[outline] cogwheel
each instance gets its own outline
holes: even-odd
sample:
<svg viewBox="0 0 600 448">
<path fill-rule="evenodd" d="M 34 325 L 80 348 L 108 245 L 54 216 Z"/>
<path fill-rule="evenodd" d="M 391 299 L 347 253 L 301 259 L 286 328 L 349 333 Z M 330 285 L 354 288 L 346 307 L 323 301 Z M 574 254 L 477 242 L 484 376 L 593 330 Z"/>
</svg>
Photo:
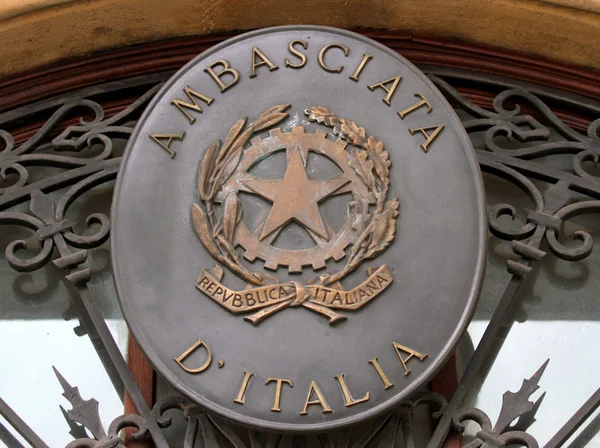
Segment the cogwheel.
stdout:
<svg viewBox="0 0 600 448">
<path fill-rule="evenodd" d="M 255 137 L 250 141 L 251 145 L 245 150 L 236 171 L 223 186 L 216 200 L 223 201 L 230 192 L 252 192 L 244 186 L 244 182 L 255 178 L 249 171 L 251 167 L 272 153 L 284 149 L 299 148 L 304 162 L 309 151 L 325 156 L 339 167 L 350 182 L 339 190 L 338 193 L 349 192 L 367 199 L 370 203 L 374 202 L 372 195 L 360 180 L 349 164 L 346 149 L 347 143 L 340 139 L 333 141 L 327 138 L 328 133 L 318 130 L 314 133 L 306 133 L 304 127 L 294 126 L 289 133 L 276 128 L 270 131 L 266 138 Z M 329 259 L 341 260 L 345 255 L 345 249 L 356 240 L 356 232 L 352 227 L 351 219 L 349 217 L 337 233 L 328 227 L 329 241 L 312 234 L 316 246 L 307 249 L 295 250 L 280 249 L 271 245 L 277 234 L 260 240 L 262 225 L 252 232 L 241 219 L 235 230 L 234 245 L 242 247 L 245 251 L 244 257 L 251 262 L 257 259 L 263 260 L 265 268 L 275 270 L 282 266 L 287 266 L 290 272 L 302 272 L 303 266 L 311 266 L 315 270 L 324 268 Z"/>
</svg>

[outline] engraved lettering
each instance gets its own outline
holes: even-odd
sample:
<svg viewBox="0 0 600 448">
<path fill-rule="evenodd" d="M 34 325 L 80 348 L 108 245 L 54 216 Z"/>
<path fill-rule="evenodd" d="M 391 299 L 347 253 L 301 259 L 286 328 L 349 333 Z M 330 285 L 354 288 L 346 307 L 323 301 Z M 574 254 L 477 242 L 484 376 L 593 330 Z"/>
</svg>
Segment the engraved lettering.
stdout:
<svg viewBox="0 0 600 448">
<path fill-rule="evenodd" d="M 373 56 L 367 53 L 364 53 L 361 61 L 355 71 L 349 78 L 350 79 L 356 82 L 360 81 L 359 80 L 359 77 L 362 71 L 366 65 L 373 57 Z"/>
<path fill-rule="evenodd" d="M 387 284 L 390 280 L 387 279 L 379 275 L 377 275 L 376 280 L 378 281 L 379 285 L 379 287 L 381 287 Z"/>
<path fill-rule="evenodd" d="M 355 303 L 355 301 L 353 301 L 349 300 L 350 295 L 351 294 L 347 293 L 345 295 L 345 303 L 346 305 L 350 305 Z"/>
<path fill-rule="evenodd" d="M 386 97 L 381 100 L 389 106 L 390 106 L 390 101 L 394 93 L 402 78 L 401 76 L 397 76 L 387 80 L 368 86 L 369 90 L 373 91 L 377 88 L 380 88 L 387 92 Z M 391 84 L 391 88 L 386 87 L 389 84 Z"/>
<path fill-rule="evenodd" d="M 324 59 L 326 52 L 333 48 L 341 49 L 346 57 L 349 55 L 349 49 L 343 45 L 338 44 L 330 44 L 325 46 L 319 51 L 318 56 L 318 62 L 321 67 L 325 70 L 332 73 L 339 73 L 343 70 L 344 66 L 342 65 L 335 68 L 331 68 L 325 64 Z"/>
<path fill-rule="evenodd" d="M 425 113 L 429 114 L 432 110 L 432 108 L 430 104 L 426 98 L 420 93 L 417 93 L 413 95 L 421 98 L 421 100 L 405 109 L 403 111 L 397 112 L 401 119 L 404 119 L 405 116 L 419 108 L 426 105 L 427 107 L 427 112 Z"/>
<path fill-rule="evenodd" d="M 349 389 L 347 385 L 345 377 L 345 373 L 340 374 L 335 376 L 335 377 L 338 382 L 345 402 L 345 406 L 348 407 L 364 402 L 368 401 L 370 397 L 370 393 L 368 391 L 361 399 L 353 399 Z"/>
<path fill-rule="evenodd" d="M 149 137 L 158 144 L 165 150 L 166 150 L 172 160 L 175 156 L 177 152 L 170 148 L 173 139 L 177 140 L 182 141 L 185 135 L 185 132 L 178 134 L 150 134 Z M 167 140 L 166 144 L 161 140 Z"/>
<path fill-rule="evenodd" d="M 369 290 L 370 295 L 376 294 L 379 290 L 379 288 L 375 283 L 374 281 L 369 281 L 366 285 Z"/>
<path fill-rule="evenodd" d="M 254 375 L 254 373 L 245 371 L 244 374 L 244 378 L 240 388 L 237 396 L 233 401 L 238 404 L 242 405 L 244 404 L 246 391 L 248 387 L 250 380 Z"/>
<path fill-rule="evenodd" d="M 241 299 L 241 294 L 238 300 L 237 296 L 236 298 L 235 296 L 234 299 L 232 303 L 232 305 L 236 307 L 240 307 L 243 305 L 243 301 Z M 247 300 L 248 296 L 252 297 L 252 293 L 247 293 L 244 295 L 246 300 Z"/>
<path fill-rule="evenodd" d="M 209 106 L 215 99 L 207 97 L 196 91 L 187 86 L 184 87 L 184 92 L 191 101 L 191 103 L 178 99 L 172 99 L 171 104 L 177 107 L 188 119 L 191 125 L 196 121 L 196 118 L 190 115 L 186 109 L 192 110 L 199 113 L 203 113 L 203 109 L 200 106 L 196 100 L 196 98 L 204 102 Z"/>
<path fill-rule="evenodd" d="M 331 303 L 333 304 L 337 302 L 341 305 L 343 304 L 341 296 L 339 292 L 336 292 L 334 297 Z"/>
<path fill-rule="evenodd" d="M 422 354 L 416 351 L 395 342 L 392 343 L 395 349 L 398 357 L 404 369 L 404 375 L 407 376 L 411 371 L 408 369 L 407 364 L 414 356 L 421 362 L 429 355 L 425 354 Z M 402 356 L 403 352 L 408 354 L 408 356 L 404 358 Z"/>
<path fill-rule="evenodd" d="M 377 357 L 376 357 L 372 359 L 367 362 L 372 365 L 380 378 L 384 384 L 384 389 L 387 389 L 393 386 L 393 383 L 391 383 L 382 369 L 380 365 Z"/>
<path fill-rule="evenodd" d="M 259 48 L 252 46 L 252 62 L 250 78 L 257 77 L 256 68 L 266 64 L 271 72 L 278 69 L 279 67 L 274 64 L 263 54 Z M 261 62 L 257 62 L 257 56 L 260 61 Z"/>
<path fill-rule="evenodd" d="M 216 81 L 220 88 L 222 93 L 228 89 L 236 84 L 239 80 L 239 73 L 236 69 L 232 68 L 226 60 L 220 59 L 211 64 L 209 67 L 204 70 L 207 73 Z M 226 74 L 233 76 L 233 80 L 227 84 L 220 78 Z M 215 72 L 214 68 L 218 66 L 222 66 L 223 70 L 218 73 Z"/>
<path fill-rule="evenodd" d="M 228 296 L 226 292 L 223 297 L 223 301 L 224 303 L 228 301 L 234 296 L 234 294 L 232 291 Z"/>
<path fill-rule="evenodd" d="M 266 386 L 271 382 L 276 381 L 276 388 L 274 402 L 273 406 L 271 409 L 272 412 L 281 412 L 280 406 L 281 396 L 281 392 L 283 383 L 288 384 L 293 389 L 293 385 L 292 380 L 287 379 L 275 378 L 268 378 L 265 384 Z"/>
<path fill-rule="evenodd" d="M 292 54 L 296 56 L 300 59 L 300 63 L 296 64 L 289 61 L 289 59 L 285 58 L 285 66 L 290 68 L 299 69 L 305 66 L 307 61 L 306 55 L 293 47 L 296 45 L 301 45 L 305 50 L 308 48 L 308 44 L 301 40 L 294 40 L 289 43 L 288 47 L 288 51 Z"/>
<path fill-rule="evenodd" d="M 309 405 L 320 405 L 322 409 L 322 413 L 329 413 L 334 411 L 329 407 L 320 389 L 315 381 L 312 381 L 306 399 L 304 408 L 300 415 L 307 415 L 308 413 L 307 409 Z M 311 401 L 313 394 L 317 398 Z"/>
<path fill-rule="evenodd" d="M 206 370 L 210 365 L 212 360 L 212 353 L 208 345 L 203 341 L 199 337 L 198 341 L 189 348 L 178 357 L 174 359 L 177 364 L 184 370 L 189 373 L 193 374 L 197 374 L 202 372 Z M 184 360 L 200 347 L 204 347 L 207 352 L 207 358 L 205 362 L 199 367 L 195 368 L 188 368 L 183 364 Z"/>
<path fill-rule="evenodd" d="M 203 277 L 201 281 L 200 282 L 199 286 L 204 286 L 210 282 L 210 281 L 207 277 Z"/>
<path fill-rule="evenodd" d="M 263 293 L 262 300 L 260 292 L 259 293 L 257 297 L 258 303 L 260 304 L 268 302 L 268 292 L 266 289 Z"/>
<path fill-rule="evenodd" d="M 424 143 L 420 145 L 423 151 L 427 153 L 429 144 L 431 144 L 437 136 L 443 129 L 445 125 L 435 125 L 427 127 L 419 128 L 413 128 L 409 129 L 411 135 L 418 131 L 422 133 L 422 135 L 427 139 Z M 427 131 L 434 130 L 430 135 Z"/>
</svg>

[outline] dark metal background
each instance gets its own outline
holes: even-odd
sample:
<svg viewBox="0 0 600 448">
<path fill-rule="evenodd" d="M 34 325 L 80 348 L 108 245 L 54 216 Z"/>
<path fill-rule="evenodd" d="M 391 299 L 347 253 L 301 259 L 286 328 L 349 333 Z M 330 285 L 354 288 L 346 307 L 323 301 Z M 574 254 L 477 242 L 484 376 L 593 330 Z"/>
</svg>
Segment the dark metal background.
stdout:
<svg viewBox="0 0 600 448">
<path fill-rule="evenodd" d="M 97 305 L 99 299 L 90 295 L 86 283 L 87 278 L 85 254 L 107 238 L 107 217 L 94 217 L 99 222 L 85 239 L 73 233 L 63 214 L 74 198 L 102 182 L 110 182 L 116 177 L 121 155 L 114 151 L 113 141 L 128 136 L 137 117 L 155 91 L 155 86 L 171 74 L 158 74 L 76 92 L 69 96 L 30 105 L 0 115 L 0 124 L 5 130 L 29 120 L 34 123 L 42 116 L 50 116 L 43 127 L 24 144 L 13 146 L 10 133 L 1 134 L 8 147 L 0 155 L 2 173 L 14 172 L 9 181 L 13 183 L 0 194 L 0 221 L 32 229 L 40 241 L 41 253 L 22 262 L 13 254 L 20 243 L 10 244 L 6 256 L 19 271 L 38 268 L 51 260 L 63 269 L 80 292 L 75 307 L 90 336 L 95 343 L 118 391 L 126 385 L 141 413 L 145 424 L 137 417 L 120 418 L 115 425 L 146 425 L 158 446 L 167 446 L 159 427 L 169 425 L 168 421 L 155 418 L 166 403 L 184 409 L 189 426 L 188 447 L 195 437 L 205 441 L 205 446 L 215 446 L 214 437 L 225 446 L 300 446 L 304 443 L 343 447 L 366 446 L 370 443 L 393 446 L 392 436 L 401 429 L 407 446 L 414 446 L 409 412 L 401 409 L 375 423 L 371 432 L 333 434 L 303 442 L 295 438 L 272 436 L 270 442 L 253 432 L 241 439 L 214 417 L 206 416 L 175 398 L 157 404 L 154 415 L 145 405 L 121 355 L 107 329 Z M 469 417 L 483 425 L 473 446 L 481 446 L 484 442 L 496 446 L 509 437 L 520 438 L 526 446 L 538 446 L 522 432 L 531 422 L 537 406 L 526 404 L 541 371 L 502 407 L 505 418 L 493 426 L 481 411 L 460 409 L 467 391 L 484 363 L 499 350 L 494 344 L 501 328 L 512 320 L 510 311 L 525 280 L 531 277 L 543 257 L 557 257 L 567 260 L 578 260 L 588 255 L 592 247 L 589 235 L 580 232 L 575 246 L 564 244 L 563 222 L 576 215 L 599 212 L 600 206 L 600 180 L 591 174 L 590 162 L 598 162 L 600 146 L 597 134 L 598 120 L 590 122 L 587 133 L 577 132 L 558 118 L 547 105 L 573 111 L 595 120 L 600 114 L 600 109 L 594 101 L 529 85 L 527 90 L 513 82 L 464 72 L 425 67 L 432 80 L 461 114 L 464 126 L 472 137 L 483 171 L 506 179 L 521 189 L 532 205 L 526 223 L 506 225 L 497 215 L 504 213 L 514 214 L 512 206 L 491 204 L 490 229 L 494 235 L 510 241 L 520 261 L 509 261 L 507 268 L 511 275 L 504 294 L 450 404 L 442 409 L 442 419 L 430 446 L 440 446 L 454 420 L 460 430 L 459 420 Z M 92 406 L 87 405 L 65 384 L 67 398 L 77 410 L 68 416 L 76 438 L 81 436 L 80 423 L 97 432 L 100 444 L 87 439 L 74 442 L 73 446 L 115 446 L 116 428 L 109 428 L 104 436 L 98 429 Z M 600 394 L 596 392 L 546 446 L 562 446 L 573 432 L 600 403 Z M 498 92 L 492 109 L 483 109 L 470 102 L 452 87 L 466 85 Z M 99 101 L 109 95 L 130 95 L 140 91 L 139 100 L 117 115 L 106 119 Z M 36 447 L 46 446 L 2 401 L 0 413 Z M 545 156 L 570 154 L 570 170 L 558 170 L 540 162 Z M 27 173 L 39 164 L 60 167 L 60 173 L 43 179 L 27 178 Z M 87 122 L 73 125 L 58 136 L 53 133 L 65 118 L 86 116 Z M 45 194 L 62 188 L 66 191 L 53 209 Z M 95 145 L 101 156 L 82 157 L 81 151 Z M 0 433 L 8 447 L 20 445 L 3 429 Z M 29 203 L 30 213 L 11 211 L 14 206 Z M 521 416 L 517 428 L 506 427 L 505 421 Z M 504 149 L 500 142 L 508 133 L 511 149 Z M 558 133 L 558 139 L 549 142 L 550 129 Z M 541 250 L 543 241 L 550 251 Z M 517 385 L 506 385 L 514 391 Z"/>
</svg>

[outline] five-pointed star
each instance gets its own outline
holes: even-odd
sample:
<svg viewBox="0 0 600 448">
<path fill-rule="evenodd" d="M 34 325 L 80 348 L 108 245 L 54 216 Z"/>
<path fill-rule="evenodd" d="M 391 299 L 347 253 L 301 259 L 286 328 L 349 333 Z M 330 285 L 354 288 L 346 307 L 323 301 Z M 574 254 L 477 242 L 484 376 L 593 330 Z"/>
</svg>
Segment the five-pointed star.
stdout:
<svg viewBox="0 0 600 448">
<path fill-rule="evenodd" d="M 300 154 L 300 148 L 296 147 L 292 148 L 287 168 L 283 179 L 270 180 L 256 179 L 243 180 L 242 183 L 252 191 L 273 203 L 272 207 L 262 229 L 261 240 L 290 221 L 294 219 L 325 240 L 329 240 L 328 234 L 320 213 L 318 203 L 349 182 L 349 179 L 337 178 L 326 180 L 311 180 L 307 176 L 302 158 Z"/>
</svg>

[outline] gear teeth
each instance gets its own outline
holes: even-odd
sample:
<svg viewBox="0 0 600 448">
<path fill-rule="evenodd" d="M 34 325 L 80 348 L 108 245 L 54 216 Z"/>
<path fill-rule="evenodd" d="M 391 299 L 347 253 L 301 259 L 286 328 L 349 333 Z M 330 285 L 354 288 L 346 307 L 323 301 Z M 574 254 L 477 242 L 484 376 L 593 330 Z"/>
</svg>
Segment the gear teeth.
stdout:
<svg viewBox="0 0 600 448">
<path fill-rule="evenodd" d="M 311 266 L 315 271 L 327 267 L 327 262 L 333 259 L 338 261 L 347 256 L 345 250 L 351 243 L 345 240 L 342 244 L 336 243 L 334 247 L 329 248 L 326 255 L 321 252 L 313 253 L 309 256 L 303 256 L 293 260 L 286 256 L 282 259 L 277 257 L 273 260 L 267 262 L 266 258 L 271 258 L 268 251 L 263 250 L 259 241 L 250 243 L 248 250 L 241 241 L 239 245 L 244 249 L 243 258 L 251 263 L 259 261 L 264 264 L 264 268 L 270 271 L 276 271 L 281 268 L 287 268 L 290 273 L 302 273 L 304 268 Z M 304 126 L 294 126 L 285 130 L 279 128 L 269 129 L 269 137 L 261 133 L 263 137 L 255 136 L 250 141 L 255 147 L 255 154 L 259 155 L 264 151 L 270 152 L 273 145 L 282 147 L 294 141 L 294 137 L 290 139 L 290 134 L 294 134 L 309 146 L 319 147 L 324 144 L 328 150 L 333 152 L 334 158 L 344 156 L 343 152 L 347 149 L 348 143 L 338 137 L 332 137 L 331 134 L 321 129 L 316 129 L 313 134 L 312 129 L 308 132 Z"/>
<path fill-rule="evenodd" d="M 288 268 L 288 272 L 291 273 L 302 273 L 302 266 L 298 264 L 291 264 Z"/>
<path fill-rule="evenodd" d="M 257 256 L 255 253 L 249 251 L 245 251 L 244 256 L 245 259 L 250 262 L 254 262 L 256 260 Z"/>
<path fill-rule="evenodd" d="M 299 133 L 304 134 L 305 132 L 305 131 L 304 127 L 300 126 L 294 126 L 292 129 L 292 133 L 297 134 Z"/>
<path fill-rule="evenodd" d="M 319 260 L 312 263 L 312 266 L 314 270 L 316 270 L 324 268 L 326 265 L 326 264 L 323 260 Z"/>
<path fill-rule="evenodd" d="M 265 269 L 266 268 L 274 271 L 278 269 L 278 263 L 276 262 L 270 261 L 266 261 L 264 265 Z"/>
<path fill-rule="evenodd" d="M 340 148 L 343 149 L 345 149 L 348 143 L 343 140 L 338 138 L 335 142 L 335 145 Z"/>
<path fill-rule="evenodd" d="M 340 250 L 336 252 L 333 254 L 333 258 L 337 261 L 339 261 L 345 257 L 346 255 L 345 251 L 341 249 Z"/>
</svg>

